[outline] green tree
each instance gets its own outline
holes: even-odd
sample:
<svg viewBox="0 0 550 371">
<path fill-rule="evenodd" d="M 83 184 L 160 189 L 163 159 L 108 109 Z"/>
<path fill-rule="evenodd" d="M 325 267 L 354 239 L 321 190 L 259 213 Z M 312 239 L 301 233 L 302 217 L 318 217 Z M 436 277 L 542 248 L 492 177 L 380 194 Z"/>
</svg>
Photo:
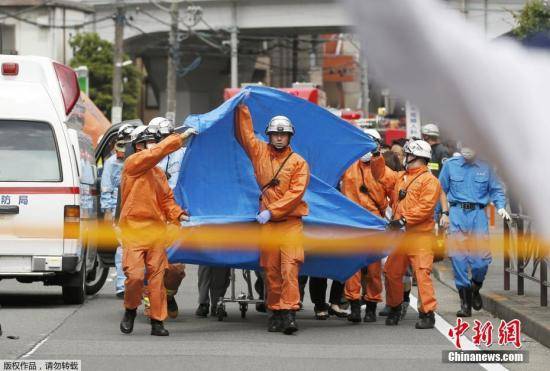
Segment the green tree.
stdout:
<svg viewBox="0 0 550 371">
<path fill-rule="evenodd" d="M 520 13 L 512 13 L 516 22 L 516 27 L 513 31 L 516 36 L 520 39 L 522 39 L 534 33 L 550 30 L 550 6 L 546 0 L 529 0 L 523 9 Z"/>
<path fill-rule="evenodd" d="M 112 102 L 113 56 L 113 46 L 111 42 L 101 39 L 97 33 L 77 33 L 70 41 L 74 56 L 69 63 L 73 67 L 77 67 L 83 65 L 87 66 L 89 70 L 90 97 L 99 109 L 109 118 L 111 114 Z M 141 73 L 134 64 L 123 67 L 123 119 L 136 119 L 138 112 L 137 107 L 141 84 Z M 130 59 L 126 54 L 122 60 Z"/>
</svg>

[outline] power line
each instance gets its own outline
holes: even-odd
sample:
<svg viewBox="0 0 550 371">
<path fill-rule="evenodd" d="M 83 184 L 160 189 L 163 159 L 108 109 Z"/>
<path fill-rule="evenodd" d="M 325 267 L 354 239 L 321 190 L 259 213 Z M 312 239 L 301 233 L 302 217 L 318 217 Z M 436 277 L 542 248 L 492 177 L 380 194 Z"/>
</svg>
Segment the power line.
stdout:
<svg viewBox="0 0 550 371">
<path fill-rule="evenodd" d="M 112 15 L 107 16 L 97 19 L 84 22 L 78 24 L 66 25 L 53 25 L 36 22 L 25 18 L 21 17 L 15 13 L 13 13 L 0 9 L 0 13 L 5 15 L 3 19 L 8 18 L 12 18 L 28 24 L 34 25 L 34 26 L 38 27 L 54 29 L 79 29 L 85 26 L 92 24 L 101 22 L 110 19 L 112 19 Z"/>
<path fill-rule="evenodd" d="M 14 15 L 18 15 L 26 13 L 42 7 L 43 7 L 49 3 L 49 1 L 47 1 L 41 4 L 26 8 L 23 9 L 16 12 L 10 13 L 10 14 Z M 4 16 L 0 17 L 0 21 L 12 17 L 9 15 Z"/>
</svg>

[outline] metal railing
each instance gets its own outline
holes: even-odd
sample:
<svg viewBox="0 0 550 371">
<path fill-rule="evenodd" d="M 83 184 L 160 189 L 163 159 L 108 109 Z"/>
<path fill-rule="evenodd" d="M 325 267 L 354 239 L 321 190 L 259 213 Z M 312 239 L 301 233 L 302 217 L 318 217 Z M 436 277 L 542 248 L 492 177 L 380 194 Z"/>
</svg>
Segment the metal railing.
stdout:
<svg viewBox="0 0 550 371">
<path fill-rule="evenodd" d="M 540 292 L 540 306 L 548 306 L 548 287 L 550 287 L 547 271 L 548 267 L 549 257 L 546 247 L 536 236 L 534 232 L 532 220 L 529 216 L 518 214 L 511 214 L 512 220 L 504 223 L 504 290 L 510 290 L 510 285 L 511 275 L 517 276 L 517 295 L 525 295 L 525 279 L 530 280 L 539 284 Z"/>
</svg>

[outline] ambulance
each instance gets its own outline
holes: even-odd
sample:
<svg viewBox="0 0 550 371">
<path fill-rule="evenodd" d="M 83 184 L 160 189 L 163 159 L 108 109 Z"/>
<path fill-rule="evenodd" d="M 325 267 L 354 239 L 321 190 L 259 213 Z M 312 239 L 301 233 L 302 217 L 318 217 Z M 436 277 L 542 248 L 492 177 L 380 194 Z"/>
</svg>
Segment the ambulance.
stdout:
<svg viewBox="0 0 550 371">
<path fill-rule="evenodd" d="M 82 304 L 87 296 L 100 290 L 106 280 L 109 268 L 103 265 L 97 252 L 95 235 L 97 223 L 99 198 L 94 149 L 97 138 L 106 128 L 93 128 L 91 136 L 79 118 L 86 113 L 76 108 L 81 96 L 75 72 L 71 68 L 45 57 L 0 55 L 0 280 L 15 279 L 21 283 L 42 282 L 46 285 L 61 285 L 64 302 L 68 304 Z"/>
</svg>

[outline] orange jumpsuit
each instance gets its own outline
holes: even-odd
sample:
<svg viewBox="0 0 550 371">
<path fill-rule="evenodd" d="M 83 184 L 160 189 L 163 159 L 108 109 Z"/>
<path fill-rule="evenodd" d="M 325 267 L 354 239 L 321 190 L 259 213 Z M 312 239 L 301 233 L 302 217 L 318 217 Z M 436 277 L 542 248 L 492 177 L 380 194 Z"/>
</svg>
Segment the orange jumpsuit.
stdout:
<svg viewBox="0 0 550 371">
<path fill-rule="evenodd" d="M 146 266 L 150 301 L 151 305 L 150 314 L 151 319 L 162 321 L 167 317 L 166 294 L 164 287 L 164 277 L 168 264 L 165 249 L 170 242 L 167 238 L 168 223 L 179 225 L 179 218 L 184 212 L 175 202 L 164 172 L 156 166 L 159 161 L 182 146 L 182 138 L 178 135 L 172 135 L 161 142 L 152 149 L 145 149 L 130 156 L 125 162 L 122 173 L 121 190 L 121 213 L 119 223 L 122 234 L 123 256 L 123 269 L 126 276 L 124 306 L 128 309 L 136 309 L 141 302 L 144 277 L 144 265 Z"/>
<path fill-rule="evenodd" d="M 384 217 L 385 210 L 388 206 L 388 202 L 386 189 L 381 182 L 376 181 L 371 173 L 370 163 L 365 163 L 361 161 L 356 161 L 342 176 L 340 189 L 344 195 L 356 203 L 362 206 L 377 216 Z M 366 279 L 366 291 L 365 300 L 372 302 L 382 302 L 382 274 L 381 261 L 377 261 L 368 265 Z M 361 282 L 362 271 L 360 270 L 346 281 L 344 294 L 347 300 L 360 300 L 362 287 Z M 367 193 L 361 191 L 362 186 L 366 187 Z"/>
<path fill-rule="evenodd" d="M 427 313 L 436 309 L 437 304 L 433 284 L 430 276 L 433 262 L 433 246 L 435 242 L 433 231 L 435 223 L 434 218 L 434 211 L 440 196 L 441 188 L 438 180 L 431 174 L 426 166 L 401 172 L 396 172 L 386 167 L 383 156 L 371 159 L 371 167 L 374 178 L 380 180 L 390 193 L 390 198 L 395 219 L 406 218 L 406 233 L 405 237 L 393 253 L 388 257 L 384 269 L 386 284 L 386 304 L 391 307 L 396 307 L 403 302 L 403 283 L 402 279 L 410 262 L 417 280 L 418 292 L 421 312 Z M 407 190 L 407 196 L 400 201 L 398 196 L 400 190 Z"/>
<path fill-rule="evenodd" d="M 308 215 L 308 205 L 302 200 L 308 185 L 310 176 L 309 167 L 306 161 L 288 147 L 281 151 L 277 151 L 273 146 L 256 138 L 249 110 L 246 106 L 238 106 L 235 121 L 235 136 L 251 160 L 258 185 L 261 189 L 272 180 L 284 161 L 288 158 L 278 176 L 278 184 L 265 188 L 260 199 L 260 211 L 269 210 L 271 214 L 271 220 L 266 224 L 262 226 L 262 235 L 268 239 L 272 236 L 289 236 L 289 242 L 281 241 L 278 246 L 260 246 L 260 266 L 266 271 L 267 305 L 270 310 L 299 310 L 300 296 L 298 278 L 299 269 L 304 260 L 304 253 L 303 246 L 299 240 L 303 230 L 302 217 Z"/>
</svg>

